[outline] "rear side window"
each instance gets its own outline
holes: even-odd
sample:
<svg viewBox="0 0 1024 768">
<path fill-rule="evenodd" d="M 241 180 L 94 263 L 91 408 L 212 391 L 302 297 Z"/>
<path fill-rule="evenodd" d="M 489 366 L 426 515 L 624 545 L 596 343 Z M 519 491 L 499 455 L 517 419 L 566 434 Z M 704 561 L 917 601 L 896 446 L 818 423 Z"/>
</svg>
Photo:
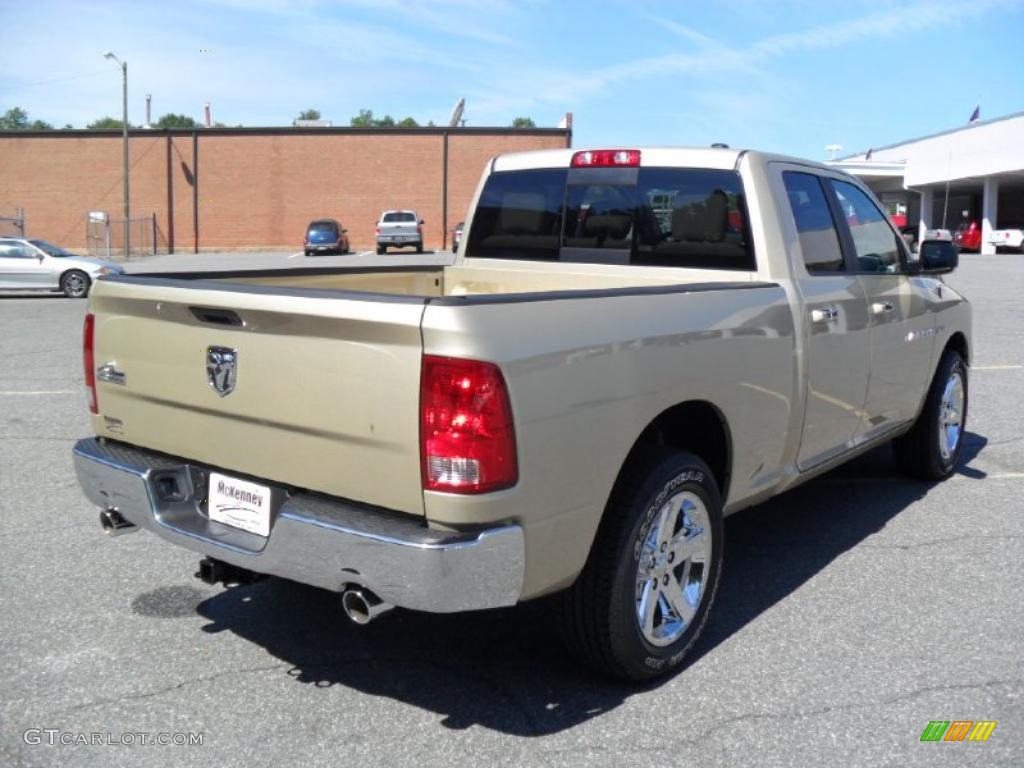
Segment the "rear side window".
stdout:
<svg viewBox="0 0 1024 768">
<path fill-rule="evenodd" d="M 846 267 L 840 247 L 834 220 L 819 179 L 816 175 L 789 171 L 783 173 L 783 179 L 798 232 L 803 258 L 807 271 L 812 274 L 825 274 L 845 271 Z"/>
<path fill-rule="evenodd" d="M 493 173 L 487 180 L 474 216 L 467 247 L 467 257 L 611 263 L 714 269 L 754 270 L 755 264 L 749 238 L 741 179 L 734 171 L 699 169 L 640 168 L 630 179 L 590 171 L 550 169 Z M 611 260 L 600 253 L 618 252 Z"/>
<path fill-rule="evenodd" d="M 35 258 L 35 255 L 31 248 L 19 243 L 7 242 L 0 244 L 0 257 L 9 258 Z"/>
</svg>

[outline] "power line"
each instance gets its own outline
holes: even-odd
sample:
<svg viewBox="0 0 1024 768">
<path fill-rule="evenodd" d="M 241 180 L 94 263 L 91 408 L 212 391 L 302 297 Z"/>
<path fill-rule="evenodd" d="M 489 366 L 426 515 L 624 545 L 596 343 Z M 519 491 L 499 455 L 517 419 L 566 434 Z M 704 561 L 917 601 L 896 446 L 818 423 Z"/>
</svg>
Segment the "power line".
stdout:
<svg viewBox="0 0 1024 768">
<path fill-rule="evenodd" d="M 58 78 L 47 80 L 20 84 L 21 87 L 28 87 L 33 86 L 46 85 L 59 82 L 63 82 L 91 77 L 107 73 L 106 69 L 83 74 Z"/>
</svg>

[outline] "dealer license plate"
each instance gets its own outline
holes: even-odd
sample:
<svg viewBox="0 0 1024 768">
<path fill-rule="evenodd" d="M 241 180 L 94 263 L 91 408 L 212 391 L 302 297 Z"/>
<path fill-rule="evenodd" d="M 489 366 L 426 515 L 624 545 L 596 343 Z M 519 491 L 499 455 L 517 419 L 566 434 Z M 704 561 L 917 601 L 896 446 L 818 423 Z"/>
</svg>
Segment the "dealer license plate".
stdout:
<svg viewBox="0 0 1024 768">
<path fill-rule="evenodd" d="M 212 520 L 265 537 L 269 536 L 270 526 L 271 493 L 269 487 L 234 478 L 214 472 L 209 476 L 209 516 Z"/>
</svg>

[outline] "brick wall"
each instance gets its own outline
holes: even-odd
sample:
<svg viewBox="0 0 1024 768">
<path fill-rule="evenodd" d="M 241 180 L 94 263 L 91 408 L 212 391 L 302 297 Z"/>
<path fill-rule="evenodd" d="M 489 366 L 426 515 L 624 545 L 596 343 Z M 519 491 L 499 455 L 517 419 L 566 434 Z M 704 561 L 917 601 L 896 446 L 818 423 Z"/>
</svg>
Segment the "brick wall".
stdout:
<svg viewBox="0 0 1024 768">
<path fill-rule="evenodd" d="M 314 218 L 336 218 L 347 228 L 354 247 L 372 247 L 375 223 L 381 211 L 390 207 L 416 209 L 424 220 L 426 247 L 439 248 L 444 238 L 443 206 L 444 130 L 370 131 L 335 129 L 244 129 L 198 132 L 198 178 L 193 160 L 193 139 L 191 131 L 131 131 L 131 216 L 156 214 L 157 242 L 162 251 L 172 244 L 176 252 L 190 252 L 194 246 L 193 188 L 198 198 L 198 245 L 199 249 L 300 248 L 305 226 Z M 0 134 L 0 214 L 24 208 L 27 234 L 76 249 L 84 249 L 87 212 L 105 210 L 115 219 L 122 217 L 122 142 L 120 134 L 101 132 L 49 132 L 36 134 Z M 487 159 L 501 152 L 566 147 L 570 136 L 561 130 L 511 131 L 500 129 L 456 129 L 449 131 L 448 230 L 463 219 Z"/>
</svg>

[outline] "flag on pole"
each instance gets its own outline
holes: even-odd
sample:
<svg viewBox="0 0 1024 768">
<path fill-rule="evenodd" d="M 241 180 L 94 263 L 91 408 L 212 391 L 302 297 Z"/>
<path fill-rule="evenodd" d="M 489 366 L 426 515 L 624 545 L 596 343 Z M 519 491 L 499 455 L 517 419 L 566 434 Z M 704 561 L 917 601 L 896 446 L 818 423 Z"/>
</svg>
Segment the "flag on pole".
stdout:
<svg viewBox="0 0 1024 768">
<path fill-rule="evenodd" d="M 980 119 L 980 105 L 975 107 L 969 119 L 969 124 L 976 122 Z"/>
</svg>

